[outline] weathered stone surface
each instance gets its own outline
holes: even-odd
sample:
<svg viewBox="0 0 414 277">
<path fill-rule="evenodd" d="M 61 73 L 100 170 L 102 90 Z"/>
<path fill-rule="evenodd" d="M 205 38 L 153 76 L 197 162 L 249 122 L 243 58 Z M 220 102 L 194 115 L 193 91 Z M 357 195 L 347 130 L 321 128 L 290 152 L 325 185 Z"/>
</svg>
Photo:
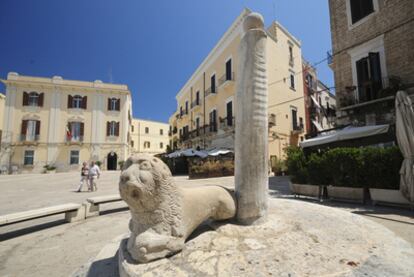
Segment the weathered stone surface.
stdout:
<svg viewBox="0 0 414 277">
<path fill-rule="evenodd" d="M 414 250 L 412 246 L 384 227 L 360 216 L 337 209 L 298 201 L 277 199 L 270 201 L 268 221 L 261 225 L 245 226 L 230 224 L 220 226 L 214 231 L 208 231 L 187 242 L 183 251 L 171 257 L 144 264 L 135 264 L 129 259 L 125 241 L 122 242 L 119 253 L 120 275 L 125 276 L 311 276 L 412 276 L 414 272 Z"/>
<path fill-rule="evenodd" d="M 168 256 L 181 250 L 187 237 L 203 222 L 208 219 L 219 220 L 229 219 L 235 216 L 236 210 L 235 203 L 231 193 L 224 188 L 217 186 L 210 186 L 191 188 L 183 188 L 175 185 L 170 170 L 160 159 L 146 154 L 139 154 L 129 158 L 126 162 L 121 175 L 119 186 L 121 198 L 129 205 L 132 217 L 129 226 L 131 233 L 127 245 L 127 249 L 133 260 L 143 263 Z"/>
<path fill-rule="evenodd" d="M 268 167 L 268 120 L 267 116 L 268 102 L 268 86 L 266 68 L 266 45 L 267 35 L 263 28 L 263 17 L 257 13 L 251 13 L 244 20 L 243 24 L 245 33 L 241 39 L 238 51 L 239 61 L 238 69 L 239 75 L 236 82 L 237 89 L 235 98 L 236 108 L 235 165 L 235 178 L 237 205 L 237 218 L 240 223 L 247 224 L 261 223 L 265 218 L 267 209 Z"/>
</svg>

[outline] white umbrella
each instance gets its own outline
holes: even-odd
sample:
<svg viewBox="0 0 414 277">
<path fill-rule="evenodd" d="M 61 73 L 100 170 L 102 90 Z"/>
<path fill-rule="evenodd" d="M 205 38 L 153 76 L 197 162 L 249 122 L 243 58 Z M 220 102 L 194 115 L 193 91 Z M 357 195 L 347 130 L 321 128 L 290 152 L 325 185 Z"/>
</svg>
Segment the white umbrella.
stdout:
<svg viewBox="0 0 414 277">
<path fill-rule="evenodd" d="M 395 104 L 396 114 L 396 135 L 399 147 L 404 157 L 404 161 L 400 170 L 400 189 L 402 193 L 409 201 L 414 202 L 414 128 L 414 112 L 411 99 L 405 91 L 398 91 Z"/>
</svg>

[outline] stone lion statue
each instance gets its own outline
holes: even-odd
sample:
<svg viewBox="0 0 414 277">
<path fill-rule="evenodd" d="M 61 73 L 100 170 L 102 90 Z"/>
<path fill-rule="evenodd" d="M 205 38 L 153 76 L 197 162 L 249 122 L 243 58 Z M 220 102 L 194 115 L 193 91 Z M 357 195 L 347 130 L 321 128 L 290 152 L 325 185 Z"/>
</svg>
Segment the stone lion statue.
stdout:
<svg viewBox="0 0 414 277">
<path fill-rule="evenodd" d="M 127 250 L 134 260 L 143 263 L 168 256 L 183 249 L 186 238 L 203 222 L 208 219 L 219 220 L 229 219 L 235 216 L 236 210 L 235 202 L 231 193 L 221 186 L 203 186 L 191 188 L 183 188 L 175 184 L 170 171 L 166 164 L 157 158 L 146 154 L 137 154 L 129 158 L 125 163 L 120 177 L 119 188 L 122 199 L 128 204 L 131 214 L 129 226 L 131 234 L 127 244 Z"/>
</svg>

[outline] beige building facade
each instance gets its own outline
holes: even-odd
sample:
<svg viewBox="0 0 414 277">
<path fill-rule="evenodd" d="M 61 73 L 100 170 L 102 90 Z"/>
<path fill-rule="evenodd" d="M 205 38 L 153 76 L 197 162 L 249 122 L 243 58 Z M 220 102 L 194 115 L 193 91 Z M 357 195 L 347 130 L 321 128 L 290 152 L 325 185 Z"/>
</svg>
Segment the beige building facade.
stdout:
<svg viewBox="0 0 414 277">
<path fill-rule="evenodd" d="M 132 118 L 131 93 L 126 85 L 104 83 L 98 80 L 93 82 L 66 80 L 59 76 L 48 78 L 22 76 L 15 73 L 9 73 L 6 80 L 0 80 L 6 85 L 6 100 L 4 112 L 1 151 L 0 155 L 1 169 L 16 172 L 42 172 L 46 165 L 56 167 L 57 171 L 79 170 L 82 161 L 99 161 L 103 169 L 113 170 L 119 168 L 119 161 L 123 161 L 128 157 L 130 150 L 130 126 Z"/>
<path fill-rule="evenodd" d="M 6 98 L 4 94 L 0 93 L 0 147 L 1 145 L 1 137 L 3 129 L 3 120 L 5 104 Z"/>
<path fill-rule="evenodd" d="M 238 47 L 243 34 L 242 21 L 252 11 L 245 9 L 234 22 L 189 79 L 176 96 L 177 104 L 177 111 L 169 118 L 170 130 L 170 144 L 172 149 L 181 149 L 190 148 L 199 149 L 222 148 L 234 148 L 235 103 L 236 81 L 238 74 Z M 268 87 L 269 97 L 268 101 L 269 125 L 269 156 L 281 158 L 285 147 L 289 145 L 296 145 L 305 135 L 303 130 L 305 114 L 304 110 L 301 43 L 277 22 L 273 22 L 267 31 L 268 35 L 267 44 L 267 59 Z"/>
<path fill-rule="evenodd" d="M 160 154 L 166 152 L 169 141 L 168 130 L 169 132 L 169 125 L 166 123 L 148 120 L 133 118 L 131 126 L 131 147 L 133 152 L 145 153 L 154 155 L 155 154 Z"/>
</svg>

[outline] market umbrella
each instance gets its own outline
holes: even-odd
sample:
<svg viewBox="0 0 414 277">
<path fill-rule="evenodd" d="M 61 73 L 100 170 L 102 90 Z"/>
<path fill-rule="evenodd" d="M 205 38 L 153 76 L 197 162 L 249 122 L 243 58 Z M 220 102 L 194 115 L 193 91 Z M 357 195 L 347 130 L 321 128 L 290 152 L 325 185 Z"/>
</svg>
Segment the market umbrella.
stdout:
<svg viewBox="0 0 414 277">
<path fill-rule="evenodd" d="M 400 170 L 400 189 L 402 193 L 409 201 L 414 202 L 414 128 L 414 112 L 411 99 L 405 91 L 398 91 L 395 104 L 396 114 L 396 135 L 399 147 L 404 157 L 404 161 Z"/>
</svg>

